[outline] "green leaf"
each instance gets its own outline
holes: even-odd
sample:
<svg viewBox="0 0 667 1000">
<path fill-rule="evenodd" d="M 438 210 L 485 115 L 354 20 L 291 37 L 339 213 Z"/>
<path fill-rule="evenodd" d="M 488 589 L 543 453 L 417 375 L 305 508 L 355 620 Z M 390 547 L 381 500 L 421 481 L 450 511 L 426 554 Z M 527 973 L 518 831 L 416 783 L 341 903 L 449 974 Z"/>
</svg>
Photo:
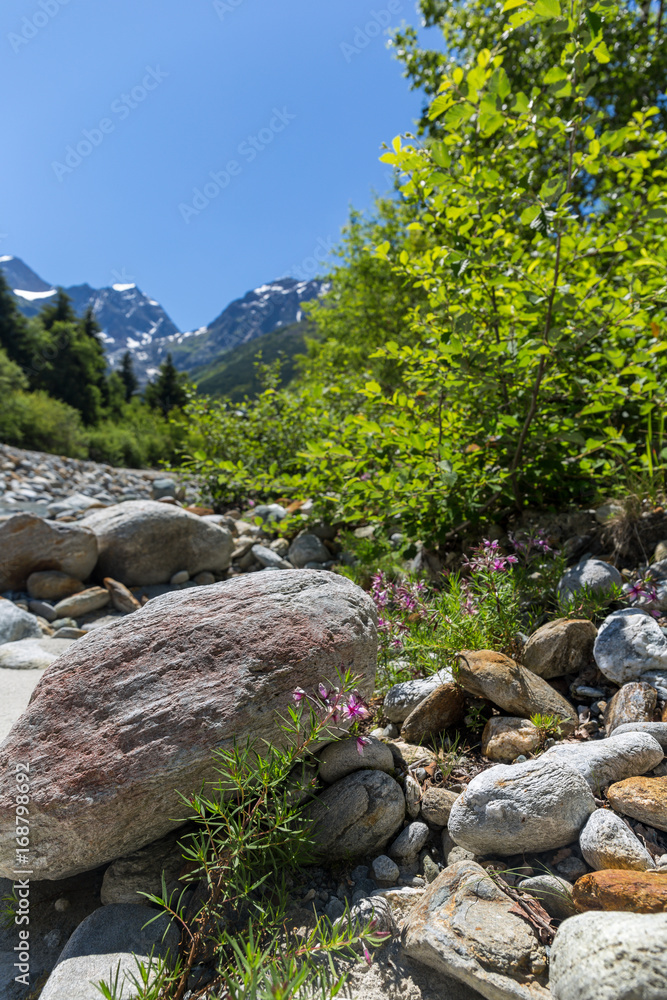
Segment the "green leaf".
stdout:
<svg viewBox="0 0 667 1000">
<path fill-rule="evenodd" d="M 611 57 L 609 53 L 606 45 L 604 41 L 603 41 L 594 49 L 593 53 L 597 60 L 601 64 L 605 64 L 610 62 Z"/>
<path fill-rule="evenodd" d="M 506 1 L 503 7 L 503 13 L 524 5 L 528 0 L 506 0 Z"/>
<path fill-rule="evenodd" d="M 534 13 L 547 18 L 561 18 L 561 9 L 559 0 L 537 0 L 533 6 Z"/>
<path fill-rule="evenodd" d="M 524 209 L 520 217 L 520 221 L 525 225 L 529 225 L 533 223 L 536 218 L 540 215 L 541 207 L 537 204 Z"/>
</svg>

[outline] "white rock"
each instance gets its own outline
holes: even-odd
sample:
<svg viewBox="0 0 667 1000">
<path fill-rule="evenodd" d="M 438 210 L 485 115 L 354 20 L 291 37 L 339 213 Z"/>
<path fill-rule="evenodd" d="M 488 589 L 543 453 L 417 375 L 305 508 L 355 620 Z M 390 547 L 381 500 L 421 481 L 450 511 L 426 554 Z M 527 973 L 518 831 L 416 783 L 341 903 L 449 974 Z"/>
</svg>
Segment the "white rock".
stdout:
<svg viewBox="0 0 667 1000">
<path fill-rule="evenodd" d="M 449 834 L 455 843 L 479 856 L 490 854 L 505 856 L 527 851 L 544 851 L 565 846 L 576 840 L 582 827 L 596 807 L 592 792 L 583 778 L 576 770 L 558 761 L 544 757 L 513 765 L 497 765 L 477 775 L 453 804 L 448 823 Z"/>
<path fill-rule="evenodd" d="M 600 627 L 594 647 L 594 658 L 599 669 L 608 679 L 619 685 L 642 678 L 642 674 L 648 671 L 667 671 L 667 640 L 657 623 L 650 615 L 638 608 L 626 608 L 609 615 Z"/>
<path fill-rule="evenodd" d="M 621 869 L 643 871 L 655 868 L 655 864 L 651 855 L 627 824 L 617 815 L 609 809 L 598 809 L 591 816 L 580 834 L 580 848 L 587 863 L 596 871 L 606 869 Z"/>
<path fill-rule="evenodd" d="M 664 956 L 667 949 L 667 913 L 641 914 L 612 911 L 592 911 L 574 916 L 563 923 L 557 932 L 551 951 L 550 986 L 553 1000 L 663 1000 L 667 995 L 667 967 Z"/>
<path fill-rule="evenodd" d="M 660 744 L 664 752 L 667 748 L 667 722 L 654 722 L 636 721 L 619 724 L 614 730 L 614 736 L 632 732 L 640 732 L 649 734 Z"/>
<path fill-rule="evenodd" d="M 614 734 L 606 739 L 579 743 L 565 743 L 557 744 L 545 752 L 542 759 L 562 762 L 580 773 L 585 779 L 594 793 L 598 794 L 611 783 L 646 773 L 659 764 L 664 756 L 661 746 L 650 734 L 636 733 Z"/>
<path fill-rule="evenodd" d="M 9 600 L 0 599 L 0 644 L 10 643 L 24 639 L 41 637 L 42 631 L 35 616 L 19 608 Z"/>
<path fill-rule="evenodd" d="M 566 571 L 561 578 L 558 587 L 558 595 L 561 602 L 567 603 L 585 588 L 598 592 L 611 591 L 614 586 L 621 587 L 623 582 L 621 575 L 617 569 L 609 564 L 597 559 L 587 559 Z"/>
<path fill-rule="evenodd" d="M 72 640 L 45 637 L 40 639 L 34 638 L 20 640 L 0 646 L 0 669 L 27 670 L 44 670 L 71 645 Z"/>
</svg>

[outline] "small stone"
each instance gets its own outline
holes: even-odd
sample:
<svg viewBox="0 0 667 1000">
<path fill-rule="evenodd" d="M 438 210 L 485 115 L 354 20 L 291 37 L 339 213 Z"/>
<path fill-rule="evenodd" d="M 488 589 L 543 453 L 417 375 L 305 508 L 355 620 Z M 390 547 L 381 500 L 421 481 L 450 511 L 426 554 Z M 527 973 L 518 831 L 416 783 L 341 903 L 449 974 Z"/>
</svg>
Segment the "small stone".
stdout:
<svg viewBox="0 0 667 1000">
<path fill-rule="evenodd" d="M 392 739 L 396 739 L 399 735 L 399 728 L 394 723 L 390 723 L 385 727 L 381 728 L 381 727 L 375 729 L 371 731 L 370 735 L 377 738 Z"/>
<path fill-rule="evenodd" d="M 608 869 L 591 873 L 578 879 L 573 889 L 573 898 L 576 906 L 581 910 L 602 910 L 631 911 L 637 913 L 657 913 L 667 911 L 667 875 L 657 872 L 643 872 Z"/>
<path fill-rule="evenodd" d="M 291 564 L 297 568 L 304 568 L 308 562 L 326 563 L 331 560 L 331 553 L 316 534 L 306 531 L 302 531 L 296 537 L 290 546 L 288 556 Z"/>
<path fill-rule="evenodd" d="M 594 870 L 609 869 L 624 869 L 642 871 L 655 868 L 652 856 L 625 822 L 609 809 L 599 809 L 592 814 L 580 835 L 580 847 L 585 860 Z"/>
<path fill-rule="evenodd" d="M 582 561 L 577 565 L 567 570 L 562 576 L 558 586 L 558 595 L 561 602 L 566 604 L 575 598 L 582 590 L 587 589 L 603 594 L 607 592 L 611 594 L 615 587 L 621 587 L 623 582 L 620 572 L 610 564 L 597 559 L 590 558 Z"/>
<path fill-rule="evenodd" d="M 620 516 L 624 513 L 623 507 L 618 504 L 612 502 L 610 503 L 604 504 L 595 510 L 595 517 L 599 524 L 604 524 Z"/>
<path fill-rule="evenodd" d="M 573 887 L 570 882 L 557 876 L 545 873 L 522 880 L 519 887 L 521 891 L 527 893 L 537 899 L 550 916 L 559 920 L 564 920 L 578 912 L 572 898 Z"/>
<path fill-rule="evenodd" d="M 168 478 L 155 479 L 152 488 L 152 499 L 156 501 L 165 498 L 175 498 L 178 488 L 175 480 Z"/>
<path fill-rule="evenodd" d="M 423 869 L 426 882 L 430 884 L 432 882 L 438 877 L 440 870 L 438 866 L 428 854 L 424 857 L 423 864 Z"/>
<path fill-rule="evenodd" d="M 190 580 L 190 576 L 187 570 L 182 570 L 177 572 L 171 577 L 169 582 L 171 586 L 177 586 L 185 583 Z"/>
<path fill-rule="evenodd" d="M 590 620 L 584 619 L 556 619 L 540 627 L 530 638 L 523 651 L 522 662 L 524 666 L 545 679 L 579 672 L 588 665 L 592 658 L 594 642 L 598 631 Z"/>
<path fill-rule="evenodd" d="M 404 787 L 404 791 L 406 802 L 406 809 L 409 816 L 414 819 L 418 816 L 420 808 L 421 788 L 418 781 L 410 774 L 405 776 Z"/>
<path fill-rule="evenodd" d="M 43 637 L 20 640 L 0 646 L 0 668 L 20 670 L 43 670 L 68 649 L 71 644 L 71 640 L 52 637 Z"/>
<path fill-rule="evenodd" d="M 326 917 L 333 923 L 345 913 L 345 906 L 343 902 L 335 896 L 333 896 L 326 905 L 324 911 Z"/>
<path fill-rule="evenodd" d="M 440 686 L 433 691 L 419 704 L 413 709 L 403 723 L 400 736 L 407 743 L 420 743 L 440 734 L 447 728 L 460 722 L 465 713 L 465 705 L 463 693 L 460 687 L 452 682 Z"/>
<path fill-rule="evenodd" d="M 460 794 L 439 786 L 431 786 L 424 790 L 421 800 L 421 813 L 424 820 L 431 825 L 438 827 L 446 827 L 452 807 Z"/>
<path fill-rule="evenodd" d="M 105 607 L 110 603 L 110 594 L 106 588 L 98 587 L 93 587 L 71 596 L 60 601 L 55 607 L 55 612 L 58 617 L 71 617 L 76 619 Z"/>
<path fill-rule="evenodd" d="M 428 826 L 424 823 L 415 821 L 408 824 L 390 846 L 387 854 L 399 864 L 410 864 L 416 861 L 420 852 L 428 840 L 430 833 Z"/>
<path fill-rule="evenodd" d="M 482 734 L 482 754 L 491 760 L 503 763 L 511 763 L 521 754 L 531 753 L 541 745 L 541 736 L 539 731 L 532 722 L 526 719 L 515 717 L 492 716 L 487 722 Z"/>
<path fill-rule="evenodd" d="M 292 564 L 283 558 L 269 547 L 259 544 L 253 544 L 251 552 L 255 560 L 263 567 L 273 569 L 293 569 Z"/>
<path fill-rule="evenodd" d="M 623 685 L 616 693 L 608 704 L 604 716 L 605 725 L 608 737 L 620 726 L 625 723 L 653 721 L 655 711 L 657 703 L 657 692 L 655 688 L 644 682 L 631 682 Z"/>
<path fill-rule="evenodd" d="M 374 859 L 371 865 L 371 873 L 376 882 L 381 885 L 393 885 L 397 882 L 399 875 L 399 867 L 393 860 L 386 855 L 380 855 Z"/>
<path fill-rule="evenodd" d="M 587 872 L 587 865 L 580 859 L 573 855 L 556 864 L 557 871 L 566 879 L 573 882 L 582 876 Z"/>
<path fill-rule="evenodd" d="M 161 894 L 163 873 L 167 884 L 176 880 L 185 863 L 182 850 L 177 845 L 183 835 L 180 830 L 146 846 L 131 854 L 113 861 L 105 871 L 101 889 L 101 901 L 103 905 L 126 903 L 147 906 L 150 902 L 142 893 Z"/>
<path fill-rule="evenodd" d="M 50 604 L 44 601 L 38 600 L 31 600 L 28 605 L 29 612 L 34 615 L 42 618 L 51 624 L 57 617 L 54 607 Z"/>
<path fill-rule="evenodd" d="M 140 609 L 141 605 L 137 599 L 125 585 L 108 577 L 103 580 L 105 589 L 109 592 L 112 606 L 115 610 L 124 614 L 131 613 Z"/>
<path fill-rule="evenodd" d="M 62 639 L 75 640 L 81 638 L 87 634 L 82 629 L 69 627 L 64 627 L 54 632 L 53 638 L 58 639 Z"/>
<path fill-rule="evenodd" d="M 65 897 L 59 897 L 54 903 L 54 907 L 57 912 L 62 913 L 66 912 L 70 907 L 70 901 Z"/>
<path fill-rule="evenodd" d="M 200 586 L 205 586 L 212 585 L 216 582 L 215 577 L 213 573 L 207 571 L 203 571 L 194 577 L 194 583 Z"/>
<path fill-rule="evenodd" d="M 356 737 L 350 737 L 332 742 L 319 753 L 319 774 L 322 780 L 328 784 L 332 784 L 347 775 L 359 770 L 380 770 L 390 774 L 394 769 L 394 761 L 390 749 L 378 739 L 369 736 L 370 742 L 364 745 L 360 754 Z"/>
</svg>

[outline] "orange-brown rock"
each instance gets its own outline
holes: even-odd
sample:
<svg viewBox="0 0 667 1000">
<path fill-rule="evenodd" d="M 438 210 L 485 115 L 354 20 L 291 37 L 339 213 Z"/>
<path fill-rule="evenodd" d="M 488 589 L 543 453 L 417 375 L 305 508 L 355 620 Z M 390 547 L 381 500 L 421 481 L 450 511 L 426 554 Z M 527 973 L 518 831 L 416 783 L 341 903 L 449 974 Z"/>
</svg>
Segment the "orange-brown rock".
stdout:
<svg viewBox="0 0 667 1000">
<path fill-rule="evenodd" d="M 542 678 L 503 654 L 493 651 L 462 651 L 457 658 L 456 679 L 465 690 L 475 696 L 488 699 L 511 715 L 528 718 L 535 714 L 556 716 L 562 720 L 561 727 L 564 734 L 573 731 L 576 726 L 577 715 L 574 707 Z"/>
<path fill-rule="evenodd" d="M 621 724 L 640 721 L 645 722 L 653 721 L 657 702 L 657 690 L 648 683 L 638 681 L 625 684 L 614 694 L 603 715 L 608 736 Z"/>
<path fill-rule="evenodd" d="M 541 742 L 540 732 L 534 724 L 527 719 L 515 717 L 492 716 L 488 721 L 482 733 L 482 753 L 491 760 L 503 763 L 511 763 L 517 756 L 530 754 L 539 747 Z"/>
<path fill-rule="evenodd" d="M 578 879 L 573 888 L 573 900 L 579 910 L 614 910 L 629 911 L 641 913 L 667 912 L 667 873 L 607 869 L 588 874 Z"/>
<path fill-rule="evenodd" d="M 629 778 L 611 785 L 607 791 L 607 798 L 614 809 L 643 823 L 661 830 L 667 831 L 667 777 L 655 777 L 640 776 Z"/>
<path fill-rule="evenodd" d="M 453 683 L 446 683 L 437 688 L 413 709 L 403 723 L 401 731 L 401 739 L 409 743 L 419 743 L 441 733 L 450 726 L 456 725 L 463 717 L 465 710 L 464 696 L 460 687 Z"/>
<path fill-rule="evenodd" d="M 589 619 L 556 619 L 540 627 L 530 638 L 524 650 L 522 658 L 523 665 L 545 679 L 578 672 L 591 661 L 597 630 Z"/>
</svg>

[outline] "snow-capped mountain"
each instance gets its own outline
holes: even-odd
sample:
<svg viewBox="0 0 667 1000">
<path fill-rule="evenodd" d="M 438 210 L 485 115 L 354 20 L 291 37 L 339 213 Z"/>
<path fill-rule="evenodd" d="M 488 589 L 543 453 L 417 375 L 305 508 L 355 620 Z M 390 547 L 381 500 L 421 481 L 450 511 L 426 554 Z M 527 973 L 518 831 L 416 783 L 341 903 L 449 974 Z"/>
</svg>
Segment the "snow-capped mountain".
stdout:
<svg viewBox="0 0 667 1000">
<path fill-rule="evenodd" d="M 243 298 L 234 301 L 208 326 L 189 332 L 180 332 L 161 305 L 147 296 L 133 283 L 118 283 L 98 290 L 86 284 L 65 288 L 79 316 L 91 305 L 100 326 L 110 366 L 116 367 L 128 349 L 133 357 L 137 374 L 141 381 L 150 379 L 168 353 L 172 353 L 174 362 L 180 370 L 189 371 L 209 364 L 222 354 L 238 346 L 281 327 L 287 327 L 303 318 L 302 304 L 322 294 L 326 286 L 319 280 L 301 281 L 291 278 L 282 278 L 247 293 Z M 48 284 L 16 256 L 0 256 L 0 266 L 22 312 L 33 317 L 56 293 L 56 288 Z"/>
</svg>

